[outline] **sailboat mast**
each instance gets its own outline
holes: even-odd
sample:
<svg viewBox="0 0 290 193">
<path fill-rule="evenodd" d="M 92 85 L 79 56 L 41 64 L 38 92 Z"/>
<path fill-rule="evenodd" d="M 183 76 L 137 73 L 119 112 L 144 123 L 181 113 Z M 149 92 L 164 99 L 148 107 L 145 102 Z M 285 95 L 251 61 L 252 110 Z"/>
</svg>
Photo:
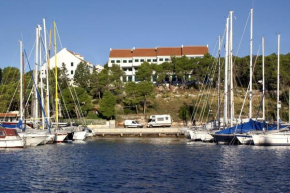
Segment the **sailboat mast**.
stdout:
<svg viewBox="0 0 290 193">
<path fill-rule="evenodd" d="M 41 95 L 41 105 L 43 108 L 44 104 L 44 98 L 43 83 L 43 75 L 40 76 Z M 41 46 L 41 42 L 40 40 L 39 47 L 39 64 L 42 65 L 42 57 Z M 46 128 L 45 127 L 45 116 L 43 111 L 41 111 L 42 113 L 41 112 L 42 118 L 41 116 L 42 120 L 42 129 Z M 41 32 L 41 28 L 39 25 L 39 39 L 41 38 L 40 36 Z"/>
<path fill-rule="evenodd" d="M 264 76 L 265 70 L 265 39 L 266 38 L 262 37 L 262 85 L 263 83 L 262 87 L 263 85 L 262 92 L 263 96 L 262 100 L 263 104 L 262 103 L 263 107 L 262 106 L 263 110 L 262 111 L 263 115 L 263 120 L 265 120 L 265 80 Z"/>
<path fill-rule="evenodd" d="M 219 54 L 218 58 L 219 56 L 218 61 L 218 128 L 220 128 L 220 60 L 221 44 L 221 39 L 219 35 L 218 39 L 219 41 L 219 45 L 218 56 Z"/>
<path fill-rule="evenodd" d="M 38 77 L 38 56 L 39 40 L 39 24 L 36 29 L 36 38 L 35 55 L 35 72 L 34 77 L 35 81 L 34 90 L 34 114 L 35 122 L 35 126 L 37 126 L 36 122 L 38 121 L 38 98 L 37 93 Z"/>
<path fill-rule="evenodd" d="M 253 38 L 253 9 L 251 9 L 251 20 L 250 37 L 250 84 L 249 88 L 250 86 L 249 97 L 249 118 L 252 118 L 252 78 L 253 74 L 252 69 L 253 71 L 252 63 L 252 59 L 253 55 L 252 54 Z"/>
<path fill-rule="evenodd" d="M 228 45 L 229 23 L 229 18 L 227 18 L 226 27 L 226 34 L 225 51 L 225 69 L 224 86 L 224 125 L 227 126 L 228 124 Z"/>
<path fill-rule="evenodd" d="M 233 126 L 234 112 L 234 107 L 233 84 L 233 11 L 230 11 L 230 106 L 231 118 L 230 123 L 231 127 Z"/>
<path fill-rule="evenodd" d="M 56 110 L 56 128 L 58 128 L 58 87 L 57 76 L 58 78 L 57 73 L 57 54 L 56 39 L 56 22 L 54 22 L 54 42 L 55 58 L 55 100 L 56 108 L 55 106 Z"/>
<path fill-rule="evenodd" d="M 19 115 L 20 113 L 20 119 L 23 120 L 23 60 L 22 55 L 23 57 L 22 52 L 23 48 L 22 41 L 19 41 L 20 45 L 20 110 Z"/>
<path fill-rule="evenodd" d="M 280 69 L 280 34 L 278 34 L 278 54 L 277 69 L 277 129 L 278 131 L 280 127 L 279 124 L 279 118 L 280 120 L 279 110 L 281 106 L 280 102 L 279 101 L 279 85 Z"/>
<path fill-rule="evenodd" d="M 46 64 L 45 68 L 46 74 L 46 101 L 45 99 L 46 103 L 46 112 L 48 123 L 50 122 L 50 114 L 49 97 L 49 69 L 48 67 L 49 63 L 48 65 L 49 57 L 48 59 L 49 55 L 47 50 L 47 46 L 46 29 L 46 23 L 44 17 L 43 19 L 44 36 L 44 44 L 46 61 L 45 65 Z"/>
</svg>

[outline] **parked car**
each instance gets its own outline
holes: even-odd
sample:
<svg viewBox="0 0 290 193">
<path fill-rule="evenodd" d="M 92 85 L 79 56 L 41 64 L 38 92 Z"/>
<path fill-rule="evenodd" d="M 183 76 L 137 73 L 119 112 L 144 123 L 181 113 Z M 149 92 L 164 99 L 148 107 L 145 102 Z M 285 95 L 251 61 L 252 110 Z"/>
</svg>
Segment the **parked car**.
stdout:
<svg viewBox="0 0 290 193">
<path fill-rule="evenodd" d="M 133 120 L 125 120 L 124 125 L 125 128 L 130 128 L 128 127 L 137 128 L 143 128 L 143 125 L 139 123 L 137 122 L 139 121 Z"/>
</svg>

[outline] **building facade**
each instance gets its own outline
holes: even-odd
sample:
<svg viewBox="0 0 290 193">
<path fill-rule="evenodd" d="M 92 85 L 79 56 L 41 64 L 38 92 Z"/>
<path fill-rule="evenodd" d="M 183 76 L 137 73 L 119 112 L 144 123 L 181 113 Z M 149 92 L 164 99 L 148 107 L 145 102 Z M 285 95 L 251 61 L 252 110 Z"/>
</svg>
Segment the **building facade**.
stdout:
<svg viewBox="0 0 290 193">
<path fill-rule="evenodd" d="M 108 67 L 112 67 L 113 63 L 119 65 L 121 69 L 125 72 L 125 77 L 121 78 L 124 82 L 131 81 L 135 82 L 136 80 L 135 74 L 139 66 L 144 62 L 160 64 L 164 62 L 170 62 L 172 56 L 178 57 L 185 56 L 190 58 L 203 57 L 208 51 L 208 46 L 183 46 L 179 47 L 167 47 L 145 48 L 119 49 L 110 49 L 109 61 L 108 62 Z"/>
<path fill-rule="evenodd" d="M 73 52 L 65 48 L 64 48 L 58 52 L 57 55 L 57 66 L 58 68 L 62 68 L 62 66 L 64 63 L 67 69 L 68 73 L 67 75 L 70 80 L 73 80 L 74 75 L 78 65 L 81 62 L 86 62 L 91 72 L 93 71 L 93 64 L 87 61 L 85 61 L 83 56 L 79 54 Z M 50 69 L 54 69 L 55 67 L 55 56 L 54 56 L 50 58 Z M 41 74 L 44 78 L 45 76 L 45 68 L 46 64 L 44 64 L 41 68 Z"/>
</svg>

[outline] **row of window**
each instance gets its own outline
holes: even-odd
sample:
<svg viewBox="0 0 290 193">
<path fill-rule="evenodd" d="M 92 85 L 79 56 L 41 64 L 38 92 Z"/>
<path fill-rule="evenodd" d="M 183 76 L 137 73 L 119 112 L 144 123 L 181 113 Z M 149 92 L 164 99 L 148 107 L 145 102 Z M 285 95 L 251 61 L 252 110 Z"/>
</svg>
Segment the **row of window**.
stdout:
<svg viewBox="0 0 290 193">
<path fill-rule="evenodd" d="M 162 62 L 164 61 L 167 62 L 169 61 L 169 58 L 159 58 L 159 61 Z M 157 62 L 157 59 L 148 59 L 145 61 L 150 62 Z M 111 60 L 111 63 L 121 63 L 121 61 L 122 60 Z M 144 62 L 145 60 L 146 59 L 142 59 L 138 60 L 140 59 L 135 59 L 134 62 L 138 62 L 141 61 L 139 62 Z M 122 62 L 125 63 L 132 63 L 132 60 L 123 60 Z"/>
</svg>

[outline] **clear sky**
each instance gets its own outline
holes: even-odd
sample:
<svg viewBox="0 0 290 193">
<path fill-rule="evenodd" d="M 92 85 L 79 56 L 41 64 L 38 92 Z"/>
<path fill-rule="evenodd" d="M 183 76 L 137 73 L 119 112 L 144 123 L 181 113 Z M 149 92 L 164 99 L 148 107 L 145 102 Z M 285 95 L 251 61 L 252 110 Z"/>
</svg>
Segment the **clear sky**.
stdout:
<svg viewBox="0 0 290 193">
<path fill-rule="evenodd" d="M 77 53 L 84 55 L 85 59 L 95 64 L 105 64 L 108 60 L 110 48 L 130 48 L 135 47 L 139 48 L 152 47 L 171 47 L 185 45 L 209 45 L 209 50 L 212 55 L 219 35 L 223 34 L 226 18 L 230 10 L 234 10 L 234 54 L 236 53 L 251 8 L 254 7 L 254 28 L 253 53 L 257 54 L 262 35 L 266 37 L 266 55 L 277 52 L 277 34 L 281 33 L 281 53 L 290 53 L 290 0 L 122 0 L 24 0 L 0 0 L 0 7 L 0 43 L 0 67 L 13 66 L 18 66 L 19 54 L 19 45 L 18 40 L 22 37 L 27 51 L 30 51 L 35 38 L 35 26 L 42 23 L 42 18 L 46 18 L 47 28 L 51 28 L 54 19 L 57 24 L 63 46 Z M 250 27 L 248 23 L 238 56 L 244 56 L 249 54 Z"/>
</svg>

